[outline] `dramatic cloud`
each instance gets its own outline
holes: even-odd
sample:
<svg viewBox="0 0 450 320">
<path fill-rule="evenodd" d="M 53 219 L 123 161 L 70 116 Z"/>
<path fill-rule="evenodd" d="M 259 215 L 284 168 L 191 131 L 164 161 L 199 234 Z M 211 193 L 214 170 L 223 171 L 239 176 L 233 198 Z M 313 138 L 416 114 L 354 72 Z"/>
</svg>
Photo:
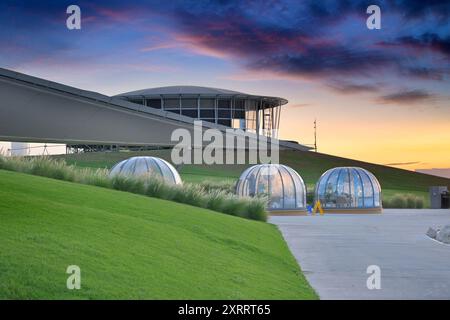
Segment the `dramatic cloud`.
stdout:
<svg viewBox="0 0 450 320">
<path fill-rule="evenodd" d="M 379 91 L 382 85 L 380 84 L 376 84 L 354 83 L 342 81 L 335 81 L 329 83 L 328 86 L 329 87 L 335 91 L 345 94 L 363 93 L 367 92 L 369 93 L 373 93 Z"/>
<path fill-rule="evenodd" d="M 366 83 L 386 70 L 390 70 L 390 74 L 406 78 L 434 81 L 442 81 L 448 69 L 430 59 L 426 59 L 397 49 L 401 46 L 412 50 L 427 49 L 437 53 L 448 54 L 448 39 L 433 32 L 426 32 L 418 35 L 406 36 L 397 35 L 393 40 L 379 40 L 384 34 L 392 36 L 391 32 L 368 31 L 365 25 L 366 14 L 365 10 L 370 3 L 366 1 L 305 1 L 300 3 L 289 1 L 278 1 L 275 6 L 254 5 L 261 2 L 251 1 L 245 5 L 237 1 L 231 2 L 209 2 L 205 7 L 179 5 L 173 14 L 173 19 L 176 23 L 176 40 L 187 43 L 192 51 L 218 57 L 226 57 L 240 63 L 249 70 L 268 71 L 288 77 L 311 78 L 327 82 L 331 79 L 339 78 L 345 81 L 356 76 L 367 76 Z M 449 3 L 436 2 L 398 1 L 394 3 L 382 1 L 380 4 L 384 14 L 398 16 L 399 26 L 410 22 L 414 24 L 419 17 L 440 16 L 448 15 Z M 337 86 L 335 90 L 344 93 L 373 91 L 375 84 L 356 84 L 347 88 Z M 430 25 L 431 30 L 446 30 L 447 22 Z M 398 25 L 389 25 L 389 30 L 394 30 Z"/>
<path fill-rule="evenodd" d="M 422 18 L 425 16 L 430 14 L 439 19 L 447 19 L 450 15 L 450 0 L 426 0 L 428 1 L 420 0 L 398 0 L 394 2 L 393 7 L 395 9 L 406 16 L 410 18 Z"/>
<path fill-rule="evenodd" d="M 432 99 L 433 95 L 423 90 L 413 90 L 409 91 L 403 91 L 383 96 L 380 97 L 379 100 L 382 103 L 405 104 L 408 105 L 426 101 Z"/>
<path fill-rule="evenodd" d="M 375 69 L 379 70 L 395 63 L 393 59 L 380 52 L 369 51 L 356 49 L 340 46 L 330 46 L 326 47 L 309 47 L 304 49 L 304 52 L 300 53 L 285 54 L 266 57 L 248 64 L 249 67 L 255 69 L 267 69 L 288 74 L 311 76 L 338 76 L 360 74 L 366 74 Z"/>
<path fill-rule="evenodd" d="M 441 70 L 436 68 L 416 67 L 410 67 L 412 68 L 407 68 L 403 69 L 404 75 L 415 78 L 429 80 L 433 80 L 440 81 L 444 80 L 444 75 L 449 73 L 448 70 L 443 69 Z"/>
<path fill-rule="evenodd" d="M 416 81 L 415 86 L 420 88 L 419 81 L 447 81 L 449 72 L 450 40 L 449 29 L 450 1 L 422 1 L 416 0 L 376 1 L 382 7 L 382 30 L 368 30 L 366 26 L 366 7 L 374 2 L 366 0 L 307 1 L 285 0 L 269 1 L 251 0 L 247 1 L 149 0 L 138 0 L 131 3 L 115 0 L 102 3 L 81 0 L 77 3 L 82 9 L 82 29 L 79 33 L 69 31 L 65 28 L 66 8 L 69 2 L 42 1 L 38 3 L 23 1 L 0 4 L 0 17 L 5 27 L 0 30 L 1 49 L 0 62 L 7 65 L 31 63 L 41 57 L 51 60 L 68 61 L 67 57 L 77 56 L 104 60 L 114 54 L 122 60 L 134 60 L 138 57 L 190 54 L 196 56 L 208 56 L 228 61 L 240 68 L 240 72 L 272 74 L 275 79 L 306 79 L 328 85 L 336 92 L 347 94 L 377 91 L 380 76 L 395 89 L 400 81 Z M 428 98 L 413 92 L 399 97 L 386 95 L 384 101 L 416 101 Z"/>
<path fill-rule="evenodd" d="M 399 166 L 414 165 L 422 163 L 419 161 L 414 161 L 412 162 L 403 162 L 387 163 L 383 165 L 390 166 Z"/>
<path fill-rule="evenodd" d="M 425 33 L 418 36 L 405 36 L 397 38 L 395 41 L 389 42 L 390 41 L 380 43 L 381 45 L 390 46 L 402 46 L 409 47 L 420 50 L 433 50 L 441 53 L 445 55 L 450 56 L 450 36 L 442 37 L 435 33 Z"/>
</svg>

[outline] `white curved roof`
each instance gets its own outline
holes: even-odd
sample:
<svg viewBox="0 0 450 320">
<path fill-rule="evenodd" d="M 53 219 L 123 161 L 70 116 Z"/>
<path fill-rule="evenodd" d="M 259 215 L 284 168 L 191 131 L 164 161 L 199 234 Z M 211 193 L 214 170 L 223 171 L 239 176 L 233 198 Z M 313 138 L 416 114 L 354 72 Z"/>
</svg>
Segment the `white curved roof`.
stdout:
<svg viewBox="0 0 450 320">
<path fill-rule="evenodd" d="M 181 85 L 177 86 L 169 86 L 163 87 L 151 88 L 128 92 L 117 95 L 117 97 L 147 96 L 176 95 L 192 95 L 199 96 L 197 95 L 212 96 L 236 96 L 254 98 L 261 98 L 267 100 L 280 100 L 282 104 L 286 104 L 288 102 L 286 99 L 278 97 L 264 96 L 249 94 L 231 90 L 217 88 L 197 86 Z"/>
<path fill-rule="evenodd" d="M 191 86 L 181 85 L 179 86 L 171 86 L 152 88 L 145 89 L 141 90 L 133 91 L 121 94 L 118 96 L 141 95 L 177 95 L 181 94 L 192 95 L 190 94 L 196 95 L 200 94 L 211 95 L 247 95 L 247 94 L 235 91 L 224 89 L 207 87 L 195 86 Z"/>
</svg>

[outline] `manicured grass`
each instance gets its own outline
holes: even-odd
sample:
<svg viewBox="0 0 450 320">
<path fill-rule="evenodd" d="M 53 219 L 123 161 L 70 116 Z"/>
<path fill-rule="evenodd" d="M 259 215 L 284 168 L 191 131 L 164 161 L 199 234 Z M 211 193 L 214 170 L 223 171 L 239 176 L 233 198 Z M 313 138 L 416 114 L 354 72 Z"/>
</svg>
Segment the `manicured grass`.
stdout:
<svg viewBox="0 0 450 320">
<path fill-rule="evenodd" d="M 429 186 L 439 185 L 450 186 L 450 179 L 443 178 L 385 166 L 312 152 L 308 152 L 285 150 L 280 150 L 280 163 L 290 166 L 299 172 L 307 185 L 309 191 L 313 191 L 316 183 L 322 173 L 331 168 L 341 166 L 356 166 L 364 168 L 370 171 L 378 178 L 383 190 L 383 196 L 389 199 L 395 194 L 412 194 L 423 197 L 425 202 L 425 206 L 429 206 L 428 191 Z M 183 180 L 193 182 L 198 182 L 206 180 L 219 181 L 229 181 L 234 182 L 249 165 L 184 165 L 178 168 Z M 132 156 L 141 155 L 151 155 L 161 157 L 170 161 L 170 150 L 156 150 L 155 151 L 129 152 L 97 153 L 78 154 L 58 156 L 64 158 L 69 163 L 81 166 L 104 167 L 109 168 L 117 162 Z"/>
<path fill-rule="evenodd" d="M 195 207 L 103 188 L 78 184 L 18 173 L 0 170 L 0 299 L 313 299 L 317 297 L 304 278 L 299 268 L 276 227 L 270 224 L 234 217 Z M 65 269 L 70 265 L 78 265 L 81 269 L 81 290 L 67 290 Z"/>
</svg>

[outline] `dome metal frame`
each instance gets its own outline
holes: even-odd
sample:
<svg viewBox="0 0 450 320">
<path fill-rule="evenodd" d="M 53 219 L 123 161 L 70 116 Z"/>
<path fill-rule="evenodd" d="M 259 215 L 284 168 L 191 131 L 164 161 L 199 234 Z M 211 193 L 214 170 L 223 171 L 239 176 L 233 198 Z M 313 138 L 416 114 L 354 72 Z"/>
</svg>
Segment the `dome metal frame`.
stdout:
<svg viewBox="0 0 450 320">
<path fill-rule="evenodd" d="M 153 175 L 162 179 L 167 183 L 172 184 L 179 185 L 183 184 L 181 178 L 178 172 L 170 163 L 163 159 L 157 157 L 145 156 L 136 156 L 121 161 L 115 164 L 110 170 L 110 177 L 117 175 L 132 176 L 144 176 L 147 174 Z M 142 170 L 143 167 L 139 168 L 140 173 L 136 173 L 137 168 L 138 164 L 142 166 L 142 161 L 144 165 L 145 163 L 146 170 Z"/>
<path fill-rule="evenodd" d="M 235 189 L 236 194 L 240 196 L 248 196 L 267 195 L 268 199 L 267 209 L 271 215 L 306 215 L 306 195 L 307 189 L 302 177 L 293 169 L 287 166 L 280 164 L 259 164 L 248 168 L 242 173 L 236 184 Z M 281 189 L 275 191 L 274 179 L 265 178 L 261 178 L 262 176 L 269 177 L 273 176 L 278 176 L 281 185 Z M 266 192 L 260 192 L 262 184 L 265 185 Z M 274 201 L 275 196 L 279 198 L 280 203 Z M 290 178 L 290 182 L 284 180 Z M 292 188 L 290 191 L 286 188 Z M 275 169 L 274 173 L 270 172 Z M 253 181 L 249 182 L 250 178 Z"/>
<path fill-rule="evenodd" d="M 379 182 L 373 174 L 364 168 L 356 167 L 337 167 L 328 170 L 322 174 L 315 186 L 314 199 L 315 204 L 319 200 L 324 211 L 335 211 L 341 213 L 378 213 L 382 211 L 382 190 Z"/>
</svg>

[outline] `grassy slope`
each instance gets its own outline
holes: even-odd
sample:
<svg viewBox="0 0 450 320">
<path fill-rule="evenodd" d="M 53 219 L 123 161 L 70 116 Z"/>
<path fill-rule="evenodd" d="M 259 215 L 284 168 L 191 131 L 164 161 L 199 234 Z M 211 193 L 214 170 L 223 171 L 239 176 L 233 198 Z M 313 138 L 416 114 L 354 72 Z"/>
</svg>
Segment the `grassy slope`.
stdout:
<svg viewBox="0 0 450 320">
<path fill-rule="evenodd" d="M 429 175 L 369 163 L 312 152 L 290 151 L 280 151 L 280 162 L 292 167 L 298 171 L 305 181 L 309 190 L 313 190 L 316 182 L 324 171 L 333 167 L 342 166 L 357 166 L 365 168 L 372 172 L 379 180 L 382 186 L 384 195 L 388 197 L 396 193 L 411 193 L 423 196 L 427 204 L 429 200 L 428 197 L 428 187 L 434 185 L 445 185 L 450 186 L 450 179 L 441 178 Z M 194 182 L 207 179 L 212 180 L 229 180 L 235 181 L 243 170 L 248 166 L 244 165 L 216 165 L 212 166 L 202 165 L 186 165 L 178 169 L 184 180 Z M 69 162 L 80 166 L 99 167 L 110 167 L 114 164 L 119 161 L 135 155 L 152 155 L 161 157 L 170 160 L 170 150 L 161 150 L 157 151 L 153 151 L 126 153 L 127 152 L 115 153 L 95 153 L 89 154 L 67 155 L 61 156 Z"/>
<path fill-rule="evenodd" d="M 0 298 L 55 298 L 108 299 L 112 298 L 185 299 L 295 299 L 316 297 L 304 278 L 277 229 L 271 224 L 242 219 L 176 203 L 111 190 L 0 170 Z M 66 290 L 66 267 L 72 264 L 80 266 L 82 275 L 81 290 Z"/>
</svg>

